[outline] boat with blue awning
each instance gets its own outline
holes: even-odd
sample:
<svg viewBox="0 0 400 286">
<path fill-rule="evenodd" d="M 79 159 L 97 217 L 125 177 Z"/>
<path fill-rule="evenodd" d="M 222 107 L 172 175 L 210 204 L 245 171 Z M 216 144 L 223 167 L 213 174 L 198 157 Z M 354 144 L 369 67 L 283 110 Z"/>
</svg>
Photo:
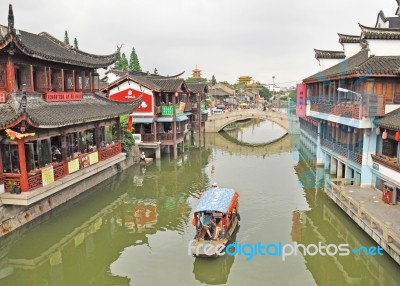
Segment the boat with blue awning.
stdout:
<svg viewBox="0 0 400 286">
<path fill-rule="evenodd" d="M 239 195 L 235 190 L 228 188 L 220 188 L 215 186 L 205 191 L 201 196 L 197 206 L 193 214 L 192 224 L 196 227 L 196 233 L 194 238 L 191 242 L 191 251 L 194 256 L 205 257 L 218 257 L 218 251 L 221 251 L 221 246 L 225 247 L 230 240 L 233 233 L 239 226 L 240 216 L 238 211 L 239 203 L 238 201 Z"/>
</svg>

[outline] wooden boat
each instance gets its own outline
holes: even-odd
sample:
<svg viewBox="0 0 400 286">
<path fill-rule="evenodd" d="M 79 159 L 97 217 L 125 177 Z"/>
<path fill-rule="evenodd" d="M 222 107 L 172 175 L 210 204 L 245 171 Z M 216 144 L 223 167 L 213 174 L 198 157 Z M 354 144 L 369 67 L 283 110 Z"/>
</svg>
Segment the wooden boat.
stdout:
<svg viewBox="0 0 400 286">
<path fill-rule="evenodd" d="M 199 257 L 215 257 L 219 256 L 217 252 L 221 245 L 226 246 L 231 239 L 232 235 L 239 225 L 240 217 L 238 210 L 238 202 L 239 194 L 232 189 L 214 187 L 209 189 L 202 194 L 197 207 L 193 215 L 192 223 L 196 228 L 196 233 L 193 241 L 192 239 L 191 251 L 194 256 Z M 211 224 L 211 235 L 214 237 L 210 237 L 207 232 L 207 228 L 201 224 L 203 215 L 211 216 L 211 220 L 215 222 L 215 225 Z M 220 228 L 219 235 L 215 238 L 217 226 Z"/>
<path fill-rule="evenodd" d="M 154 158 L 145 158 L 145 161 L 141 160 L 139 160 L 139 165 L 142 166 L 147 166 L 152 163 L 153 159 Z"/>
</svg>

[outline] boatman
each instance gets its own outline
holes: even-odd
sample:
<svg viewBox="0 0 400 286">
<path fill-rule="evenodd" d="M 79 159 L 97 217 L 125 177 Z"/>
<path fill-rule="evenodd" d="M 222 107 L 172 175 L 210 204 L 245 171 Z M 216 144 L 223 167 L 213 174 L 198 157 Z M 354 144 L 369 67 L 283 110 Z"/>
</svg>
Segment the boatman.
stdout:
<svg viewBox="0 0 400 286">
<path fill-rule="evenodd" d="M 201 216 L 200 221 L 201 223 L 203 228 L 205 229 L 211 240 L 212 236 L 210 231 L 211 227 L 211 223 L 212 224 L 216 225 L 215 224 L 211 218 L 211 214 L 205 213 Z"/>
</svg>

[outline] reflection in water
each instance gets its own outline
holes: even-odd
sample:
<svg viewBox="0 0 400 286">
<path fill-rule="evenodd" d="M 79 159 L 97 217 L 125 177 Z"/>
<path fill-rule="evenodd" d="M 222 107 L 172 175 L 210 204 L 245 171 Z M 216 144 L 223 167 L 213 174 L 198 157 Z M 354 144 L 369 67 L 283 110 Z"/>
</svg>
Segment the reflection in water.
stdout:
<svg viewBox="0 0 400 286">
<path fill-rule="evenodd" d="M 198 257 L 194 258 L 193 267 L 193 272 L 196 280 L 202 283 L 212 285 L 222 285 L 227 283 L 231 268 L 235 260 L 235 256 L 226 255 L 216 258 L 210 258 Z M 239 225 L 237 229 L 232 235 L 230 243 L 236 242 L 236 236 L 240 229 Z"/>
<path fill-rule="evenodd" d="M 298 174 L 299 179 L 304 187 L 306 199 L 310 206 L 310 210 L 302 212 L 298 211 L 294 211 L 292 217 L 293 224 L 291 234 L 293 240 L 304 245 L 323 243 L 323 245 L 333 244 L 337 245 L 344 244 L 348 244 L 350 249 L 362 246 L 370 247 L 378 244 L 363 232 L 355 222 L 351 219 L 332 201 L 325 194 L 323 188 L 315 188 L 316 185 L 323 186 L 323 182 L 319 182 L 319 173 L 324 171 L 315 167 L 315 156 L 307 149 L 302 146 L 299 151 L 301 160 L 298 163 L 295 168 Z M 326 255 L 310 256 L 304 256 L 307 267 L 311 272 L 315 280 L 318 285 L 397 285 L 400 278 L 398 267 L 387 254 L 383 256 L 364 256 L 360 257 L 350 252 L 349 256 L 341 256 L 337 255 L 333 256 Z"/>
<path fill-rule="evenodd" d="M 260 144 L 264 144 L 268 142 L 273 141 L 283 136 L 287 133 L 286 130 L 281 127 L 276 123 L 272 121 L 267 120 L 255 119 L 249 119 L 251 120 L 239 121 L 231 125 L 227 128 L 225 128 L 223 133 L 225 133 L 238 141 L 237 143 Z"/>
<path fill-rule="evenodd" d="M 323 186 L 321 170 L 315 167 L 315 155 L 301 145 L 297 152 L 297 141 L 293 135 L 270 148 L 250 148 L 235 145 L 218 134 L 208 135 L 202 141 L 205 146 L 190 149 L 176 161 L 167 157 L 145 168 L 133 167 L 40 218 L 0 241 L 0 285 L 197 285 L 206 284 L 225 285 L 264 285 L 397 285 L 400 280 L 399 266 L 387 255 L 382 257 L 351 256 L 306 256 L 288 257 L 283 263 L 279 257 L 255 257 L 249 262 L 242 256 L 226 256 L 215 259 L 199 259 L 188 255 L 187 243 L 194 237 L 194 230 L 191 224 L 191 214 L 198 201 L 198 196 L 211 182 L 216 181 L 222 186 L 231 187 L 240 193 L 241 213 L 241 228 L 235 239 L 241 243 L 257 243 L 296 242 L 304 244 L 317 243 L 347 243 L 352 247 L 376 245 L 373 241 L 327 197 L 319 186 Z"/>
</svg>

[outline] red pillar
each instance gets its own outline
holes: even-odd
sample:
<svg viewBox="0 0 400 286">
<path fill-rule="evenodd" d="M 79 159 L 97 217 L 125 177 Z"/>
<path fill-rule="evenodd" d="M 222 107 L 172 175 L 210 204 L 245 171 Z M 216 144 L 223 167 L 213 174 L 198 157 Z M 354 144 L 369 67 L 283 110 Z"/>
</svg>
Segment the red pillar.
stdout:
<svg viewBox="0 0 400 286">
<path fill-rule="evenodd" d="M 27 192 L 29 188 L 28 177 L 28 175 L 26 165 L 25 150 L 24 143 L 24 139 L 18 139 L 18 151 L 19 155 L 20 175 L 20 183 L 21 191 L 23 192 Z"/>
<path fill-rule="evenodd" d="M 11 92 L 15 90 L 15 69 L 14 64 L 9 56 L 6 66 L 7 82 L 7 91 Z"/>
<path fill-rule="evenodd" d="M 176 92 L 176 93 L 172 95 L 173 114 L 173 159 L 176 160 L 177 158 L 177 134 L 176 113 L 176 99 L 178 96 L 178 92 Z"/>
</svg>

